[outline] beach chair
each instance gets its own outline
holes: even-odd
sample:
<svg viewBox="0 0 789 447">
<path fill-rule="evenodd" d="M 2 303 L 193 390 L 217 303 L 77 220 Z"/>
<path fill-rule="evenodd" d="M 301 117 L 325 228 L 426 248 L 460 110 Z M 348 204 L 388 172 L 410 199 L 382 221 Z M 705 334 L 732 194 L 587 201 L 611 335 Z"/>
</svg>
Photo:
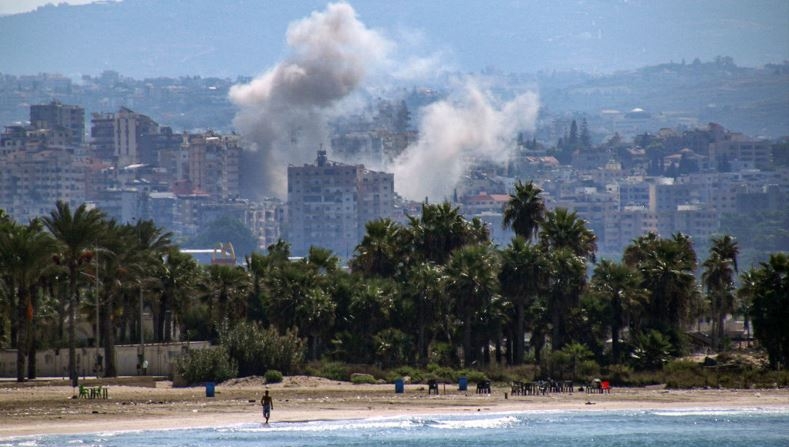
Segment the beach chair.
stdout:
<svg viewBox="0 0 789 447">
<path fill-rule="evenodd" d="M 79 391 L 78 398 L 88 398 L 88 391 L 84 385 L 79 385 Z"/>
<path fill-rule="evenodd" d="M 428 383 L 428 394 L 430 395 L 434 393 L 434 394 L 438 395 L 439 393 L 438 382 L 435 380 L 429 380 Z"/>
<path fill-rule="evenodd" d="M 600 392 L 603 393 L 610 394 L 611 390 L 610 382 L 608 381 L 602 381 L 600 385 Z"/>
<path fill-rule="evenodd" d="M 490 394 L 491 392 L 491 383 L 489 380 L 485 380 L 477 383 L 477 388 L 476 390 L 477 394 Z"/>
</svg>

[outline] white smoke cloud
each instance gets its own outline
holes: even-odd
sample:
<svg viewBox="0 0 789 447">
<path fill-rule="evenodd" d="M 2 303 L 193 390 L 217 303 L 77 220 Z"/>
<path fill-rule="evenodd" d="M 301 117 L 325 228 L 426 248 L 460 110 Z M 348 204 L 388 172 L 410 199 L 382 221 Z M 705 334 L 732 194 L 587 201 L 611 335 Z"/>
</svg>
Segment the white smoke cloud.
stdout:
<svg viewBox="0 0 789 447">
<path fill-rule="evenodd" d="M 314 12 L 308 17 L 291 24 L 287 31 L 287 43 L 291 53 L 287 58 L 249 83 L 232 86 L 229 94 L 231 101 L 240 107 L 233 124 L 262 154 L 262 186 L 267 192 L 280 196 L 285 196 L 287 163 L 299 164 L 313 160 L 320 145 L 326 141 L 326 114 L 334 105 L 357 89 L 369 71 L 386 60 L 392 44 L 379 33 L 366 27 L 357 17 L 353 8 L 348 3 L 331 3 L 324 11 Z"/>
<path fill-rule="evenodd" d="M 513 146 L 513 142 L 518 131 L 534 129 L 539 107 L 538 96 L 532 92 L 524 93 L 507 102 L 500 103 L 472 80 L 467 80 L 464 86 L 454 95 L 425 107 L 419 127 L 420 136 L 418 141 L 407 148 L 395 161 L 394 169 L 396 191 L 405 197 L 414 200 L 422 200 L 426 197 L 436 200 L 442 200 L 451 196 L 452 191 L 468 168 L 470 161 L 482 159 L 501 163 L 505 162 Z"/>
</svg>

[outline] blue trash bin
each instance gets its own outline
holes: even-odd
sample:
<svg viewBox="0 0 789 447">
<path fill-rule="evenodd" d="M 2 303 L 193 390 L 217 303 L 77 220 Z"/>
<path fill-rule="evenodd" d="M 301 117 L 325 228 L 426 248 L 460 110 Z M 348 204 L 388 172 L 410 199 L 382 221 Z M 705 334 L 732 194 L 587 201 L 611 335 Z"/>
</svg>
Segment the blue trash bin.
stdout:
<svg viewBox="0 0 789 447">
<path fill-rule="evenodd" d="M 215 391 L 215 383 L 213 382 L 206 382 L 205 385 L 205 389 L 206 397 L 214 397 Z"/>
<path fill-rule="evenodd" d="M 468 385 L 468 381 L 467 377 L 460 377 L 459 379 L 458 386 L 458 390 L 461 391 L 467 391 Z"/>
<path fill-rule="evenodd" d="M 400 394 L 404 393 L 404 382 L 402 378 L 394 380 L 395 388 L 395 393 Z"/>
</svg>

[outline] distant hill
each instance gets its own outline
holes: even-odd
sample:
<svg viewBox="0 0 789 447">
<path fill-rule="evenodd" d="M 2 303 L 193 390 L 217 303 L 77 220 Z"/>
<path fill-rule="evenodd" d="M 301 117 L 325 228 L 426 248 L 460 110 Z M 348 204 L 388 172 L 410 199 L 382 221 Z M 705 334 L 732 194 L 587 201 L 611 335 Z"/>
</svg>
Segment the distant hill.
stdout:
<svg viewBox="0 0 789 447">
<path fill-rule="evenodd" d="M 544 75 L 537 81 L 540 86 L 542 102 L 553 110 L 596 114 L 605 109 L 630 110 L 637 107 L 656 112 L 697 117 L 700 123 L 715 122 L 723 125 L 727 128 L 753 136 L 779 137 L 789 135 L 789 63 L 768 65 L 761 68 L 739 67 L 723 56 L 715 61 L 661 64 L 602 76 L 583 75 L 569 81 Z"/>
<path fill-rule="evenodd" d="M 539 70 L 577 70 L 600 73 L 698 57 L 707 61 L 718 55 L 732 56 L 739 65 L 754 66 L 789 59 L 789 2 L 782 0 L 660 0 L 559 0 L 555 1 L 403 0 L 393 1 L 359 0 L 350 2 L 366 24 L 426 55 L 438 50 L 460 71 L 477 71 L 490 66 L 509 72 L 535 72 Z M 253 75 L 274 64 L 284 52 L 284 34 L 288 24 L 326 6 L 326 0 L 127 0 L 78 6 L 46 6 L 29 13 L 0 17 L 0 73 L 21 74 L 56 71 L 65 75 L 96 74 L 108 68 L 136 78 L 185 75 L 220 76 Z"/>
</svg>

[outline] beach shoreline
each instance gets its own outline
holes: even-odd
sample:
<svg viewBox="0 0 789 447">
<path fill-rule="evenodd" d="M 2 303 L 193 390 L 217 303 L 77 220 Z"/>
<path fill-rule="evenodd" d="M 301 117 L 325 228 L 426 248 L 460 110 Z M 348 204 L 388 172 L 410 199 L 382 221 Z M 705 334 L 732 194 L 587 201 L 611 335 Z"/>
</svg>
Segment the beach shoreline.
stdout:
<svg viewBox="0 0 789 447">
<path fill-rule="evenodd" d="M 508 386 L 494 386 L 491 395 L 458 391 L 456 384 L 442 386 L 439 395 L 428 395 L 427 385 L 407 384 L 402 394 L 396 394 L 393 384 L 359 385 L 312 377 L 288 377 L 280 384 L 265 385 L 260 378 L 243 379 L 216 385 L 214 397 L 206 397 L 205 387 L 174 388 L 166 381 L 151 381 L 148 386 L 108 385 L 108 399 L 73 399 L 74 388 L 62 385 L 22 386 L 7 382 L 0 385 L 0 439 L 36 435 L 51 435 L 217 427 L 262 423 L 260 397 L 267 388 L 275 399 L 271 423 L 402 417 L 420 417 L 449 414 L 494 413 L 521 413 L 551 411 L 609 411 L 777 409 L 789 411 L 789 389 L 715 389 L 669 390 L 660 387 L 616 388 L 609 394 L 589 394 L 579 391 L 532 396 L 510 396 Z"/>
</svg>

